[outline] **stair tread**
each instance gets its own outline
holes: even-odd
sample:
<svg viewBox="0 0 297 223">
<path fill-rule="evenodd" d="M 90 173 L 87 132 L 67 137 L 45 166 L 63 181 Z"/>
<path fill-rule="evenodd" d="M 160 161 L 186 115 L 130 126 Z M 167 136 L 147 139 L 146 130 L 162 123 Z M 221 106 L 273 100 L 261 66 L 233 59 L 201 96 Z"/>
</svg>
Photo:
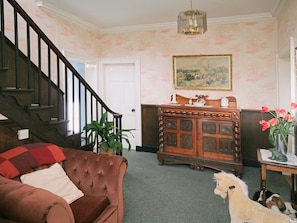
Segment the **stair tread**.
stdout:
<svg viewBox="0 0 297 223">
<path fill-rule="evenodd" d="M 1 66 L 0 71 L 8 71 L 9 69 L 9 67 L 2 67 Z"/>
<path fill-rule="evenodd" d="M 52 105 L 48 105 L 50 106 L 29 106 L 28 109 L 31 110 L 36 110 L 47 109 L 55 107 Z"/>
<path fill-rule="evenodd" d="M 51 120 L 49 124 L 57 124 L 62 123 L 69 122 L 69 120 Z"/>
<path fill-rule="evenodd" d="M 8 87 L 6 88 L 2 88 L 1 91 L 4 92 L 11 92 L 9 93 L 14 92 L 32 92 L 35 90 L 33 89 L 25 89 L 17 88 L 19 89 L 14 88 L 10 88 Z"/>
<path fill-rule="evenodd" d="M 80 135 L 84 132 L 80 132 L 72 133 L 73 132 L 68 130 L 67 132 L 67 136 Z"/>
<path fill-rule="evenodd" d="M 11 120 L 7 119 L 0 119 L 0 123 L 3 124 L 12 124 L 13 122 Z"/>
</svg>

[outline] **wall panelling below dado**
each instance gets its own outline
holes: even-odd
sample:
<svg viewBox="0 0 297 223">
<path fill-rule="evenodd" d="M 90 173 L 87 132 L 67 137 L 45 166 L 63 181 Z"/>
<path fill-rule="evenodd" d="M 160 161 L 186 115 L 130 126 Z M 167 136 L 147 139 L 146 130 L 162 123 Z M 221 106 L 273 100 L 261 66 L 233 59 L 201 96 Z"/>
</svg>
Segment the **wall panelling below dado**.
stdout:
<svg viewBox="0 0 297 223">
<path fill-rule="evenodd" d="M 243 165 L 250 166 L 259 166 L 257 161 L 256 148 L 266 148 L 271 146 L 268 140 L 268 131 L 262 132 L 259 124 L 259 120 L 265 119 L 265 120 L 269 119 L 269 114 L 264 114 L 257 110 L 251 110 L 241 109 L 241 148 L 243 161 Z M 147 105 L 143 104 L 141 107 L 142 111 L 142 146 L 138 146 L 135 150 L 139 151 L 152 152 L 156 153 L 158 151 L 159 143 L 159 128 L 158 109 L 158 105 Z M 17 130 L 22 128 L 14 123 L 8 120 L 4 120 L 0 122 L 0 140 L 1 142 L 0 151 L 4 151 L 10 148 L 26 143 L 30 143 L 33 141 L 38 141 L 38 139 L 33 140 L 31 135 L 29 140 L 23 140 L 21 141 L 17 140 Z"/>
<path fill-rule="evenodd" d="M 152 152 L 156 152 L 158 151 L 159 143 L 159 126 L 158 109 L 157 105 L 148 105 L 144 104 L 142 105 L 141 106 L 142 126 L 142 146 L 137 146 L 136 149 L 137 151 Z"/>
<path fill-rule="evenodd" d="M 253 110 L 241 109 L 241 149 L 242 153 L 243 165 L 250 166 L 259 166 L 259 163 L 257 161 L 257 154 L 256 152 L 257 148 L 267 148 L 271 147 L 271 146 L 268 140 L 268 131 L 262 132 L 261 127 L 258 122 L 263 119 L 268 120 L 271 116 L 266 113 L 262 113 L 258 110 Z M 137 151 L 156 152 L 158 151 L 159 141 L 158 109 L 158 105 L 146 105 L 144 104 L 141 106 L 142 110 L 142 145 L 136 148 Z"/>
</svg>

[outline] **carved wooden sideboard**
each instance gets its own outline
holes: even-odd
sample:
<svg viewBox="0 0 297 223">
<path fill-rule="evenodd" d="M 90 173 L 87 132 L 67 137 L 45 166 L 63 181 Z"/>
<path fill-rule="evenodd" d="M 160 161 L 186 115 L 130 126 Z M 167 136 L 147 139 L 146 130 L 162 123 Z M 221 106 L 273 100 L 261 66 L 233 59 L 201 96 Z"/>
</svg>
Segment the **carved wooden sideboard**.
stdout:
<svg viewBox="0 0 297 223">
<path fill-rule="evenodd" d="M 178 98 L 178 104 L 161 105 L 158 109 L 159 119 L 159 138 L 160 144 L 158 154 L 158 159 L 160 164 L 188 164 L 195 169 L 203 169 L 207 167 L 228 172 L 232 172 L 238 175 L 242 175 L 242 157 L 240 145 L 240 110 L 236 108 L 236 99 L 233 97 L 227 97 L 230 101 L 228 109 L 220 107 L 220 99 L 216 100 L 206 100 L 206 104 L 200 107 L 192 105 L 187 105 L 188 99 L 182 100 Z"/>
</svg>

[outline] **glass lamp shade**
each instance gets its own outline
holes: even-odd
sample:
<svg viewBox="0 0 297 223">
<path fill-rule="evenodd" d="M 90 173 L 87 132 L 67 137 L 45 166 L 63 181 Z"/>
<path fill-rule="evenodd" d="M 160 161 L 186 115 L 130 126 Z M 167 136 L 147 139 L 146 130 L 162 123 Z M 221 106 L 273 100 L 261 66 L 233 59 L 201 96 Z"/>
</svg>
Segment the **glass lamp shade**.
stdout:
<svg viewBox="0 0 297 223">
<path fill-rule="evenodd" d="M 189 11 L 180 12 L 178 16 L 178 24 L 177 30 L 178 28 L 178 33 L 182 34 L 191 35 L 203 34 L 204 33 L 207 31 L 207 23 L 206 12 L 201 11 L 197 10 L 187 10 Z"/>
</svg>

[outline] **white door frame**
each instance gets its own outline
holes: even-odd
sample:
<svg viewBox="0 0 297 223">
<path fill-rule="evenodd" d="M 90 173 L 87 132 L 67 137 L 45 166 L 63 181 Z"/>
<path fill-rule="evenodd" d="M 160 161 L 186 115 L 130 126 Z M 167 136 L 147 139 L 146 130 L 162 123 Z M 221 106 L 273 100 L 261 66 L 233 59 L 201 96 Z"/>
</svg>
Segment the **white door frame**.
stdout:
<svg viewBox="0 0 297 223">
<path fill-rule="evenodd" d="M 136 103 L 135 107 L 136 125 L 136 129 L 139 129 L 139 131 L 136 131 L 135 140 L 136 146 L 140 146 L 142 145 L 141 122 L 141 100 L 140 95 L 141 97 L 140 86 L 140 59 L 138 58 L 104 58 L 99 61 L 99 84 L 98 88 L 99 90 L 99 94 L 105 101 L 106 97 L 104 88 L 105 78 L 105 73 L 104 68 L 106 65 L 119 64 L 134 64 L 135 74 L 135 94 L 136 92 L 135 99 Z"/>
</svg>

